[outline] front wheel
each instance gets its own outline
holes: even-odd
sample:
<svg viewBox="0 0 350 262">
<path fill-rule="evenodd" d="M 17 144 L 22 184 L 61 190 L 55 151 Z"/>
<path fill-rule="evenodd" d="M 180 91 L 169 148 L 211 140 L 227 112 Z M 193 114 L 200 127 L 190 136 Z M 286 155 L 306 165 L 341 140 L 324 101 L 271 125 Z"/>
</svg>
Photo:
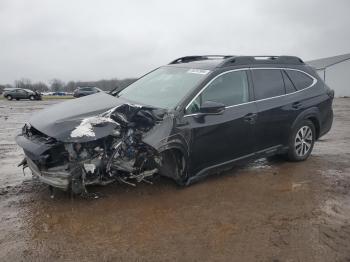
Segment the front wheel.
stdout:
<svg viewBox="0 0 350 262">
<path fill-rule="evenodd" d="M 165 151 L 161 154 L 162 158 L 162 164 L 159 171 L 161 175 L 174 179 L 176 183 L 180 186 L 185 186 L 187 181 L 186 162 L 184 157 L 180 151 L 176 150 L 169 150 Z"/>
<path fill-rule="evenodd" d="M 8 95 L 7 98 L 8 100 L 12 100 L 14 98 L 10 95 Z"/>
<path fill-rule="evenodd" d="M 30 98 L 29 99 L 33 101 L 34 99 L 35 101 L 35 97 L 32 95 L 28 97 Z"/>
<path fill-rule="evenodd" d="M 307 159 L 310 155 L 312 151 L 314 145 L 315 139 L 315 133 L 316 135 L 314 124 L 309 120 L 303 120 L 294 128 L 292 132 L 290 137 L 288 155 L 288 159 L 292 161 L 303 161 Z"/>
</svg>

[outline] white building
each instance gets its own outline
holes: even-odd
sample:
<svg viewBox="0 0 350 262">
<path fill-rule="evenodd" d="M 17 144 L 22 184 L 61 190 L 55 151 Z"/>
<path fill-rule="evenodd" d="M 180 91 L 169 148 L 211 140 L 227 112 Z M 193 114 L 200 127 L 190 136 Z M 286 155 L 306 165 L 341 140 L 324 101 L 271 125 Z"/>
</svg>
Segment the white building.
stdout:
<svg viewBox="0 0 350 262">
<path fill-rule="evenodd" d="M 306 63 L 310 65 L 316 69 L 321 78 L 325 81 L 327 85 L 335 91 L 335 96 L 338 97 L 346 96 L 350 96 L 350 54 L 346 54 L 342 55 L 314 60 L 313 60 Z"/>
</svg>

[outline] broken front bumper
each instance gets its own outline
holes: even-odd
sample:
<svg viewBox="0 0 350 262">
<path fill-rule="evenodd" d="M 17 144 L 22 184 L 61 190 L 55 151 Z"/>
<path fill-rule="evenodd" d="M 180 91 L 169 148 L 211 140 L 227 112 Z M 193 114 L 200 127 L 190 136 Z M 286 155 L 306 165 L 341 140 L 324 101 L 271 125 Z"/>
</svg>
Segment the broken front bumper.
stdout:
<svg viewBox="0 0 350 262">
<path fill-rule="evenodd" d="M 36 163 L 41 162 L 44 154 L 49 150 L 55 146 L 51 141 L 38 136 L 34 136 L 28 137 L 24 135 L 17 135 L 16 140 L 17 144 L 23 148 L 28 166 L 32 172 L 33 176 L 38 178 L 42 182 L 55 187 L 59 188 L 63 190 L 68 190 L 72 177 L 72 173 L 69 169 L 67 164 L 64 164 L 57 166 L 49 168 L 39 168 Z"/>
<path fill-rule="evenodd" d="M 72 175 L 71 172 L 67 171 L 67 165 L 66 165 L 50 168 L 46 170 L 40 170 L 34 162 L 28 157 L 26 157 L 27 162 L 28 166 L 32 172 L 33 176 L 37 177 L 40 181 L 44 183 L 63 190 L 68 190 L 71 180 Z"/>
</svg>

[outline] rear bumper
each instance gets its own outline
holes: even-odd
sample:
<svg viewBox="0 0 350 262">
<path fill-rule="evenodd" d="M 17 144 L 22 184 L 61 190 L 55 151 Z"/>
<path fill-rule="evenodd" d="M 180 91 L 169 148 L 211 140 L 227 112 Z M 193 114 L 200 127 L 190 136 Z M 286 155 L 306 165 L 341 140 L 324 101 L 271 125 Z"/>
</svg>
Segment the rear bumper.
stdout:
<svg viewBox="0 0 350 262">
<path fill-rule="evenodd" d="M 319 136 L 318 138 L 319 138 L 328 133 L 330 130 L 332 126 L 333 122 L 333 110 L 331 109 L 325 121 L 322 125 Z"/>
</svg>

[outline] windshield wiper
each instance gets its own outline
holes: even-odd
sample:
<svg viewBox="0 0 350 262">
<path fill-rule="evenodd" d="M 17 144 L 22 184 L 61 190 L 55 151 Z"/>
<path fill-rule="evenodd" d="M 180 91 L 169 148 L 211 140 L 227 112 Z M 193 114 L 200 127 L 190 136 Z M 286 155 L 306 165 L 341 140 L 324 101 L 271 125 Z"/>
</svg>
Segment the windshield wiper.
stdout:
<svg viewBox="0 0 350 262">
<path fill-rule="evenodd" d="M 109 91 L 109 94 L 113 95 L 113 94 L 116 90 L 120 89 L 120 87 L 116 85 L 116 87 Z"/>
</svg>

